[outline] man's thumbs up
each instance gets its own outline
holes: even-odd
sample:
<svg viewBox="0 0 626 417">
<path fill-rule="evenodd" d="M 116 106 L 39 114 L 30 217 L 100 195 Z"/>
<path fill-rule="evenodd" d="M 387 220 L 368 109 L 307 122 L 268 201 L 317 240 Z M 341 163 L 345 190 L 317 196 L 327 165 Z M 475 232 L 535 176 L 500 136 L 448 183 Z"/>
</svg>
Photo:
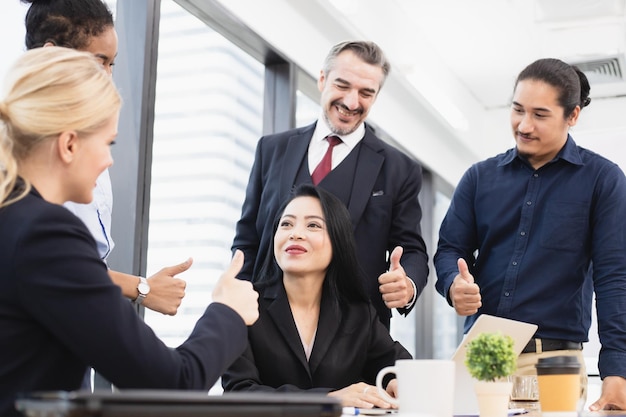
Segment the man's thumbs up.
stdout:
<svg viewBox="0 0 626 417">
<path fill-rule="evenodd" d="M 389 271 L 382 274 L 378 277 L 379 286 L 379 290 L 382 294 L 382 298 L 388 308 L 400 308 L 405 307 L 414 296 L 414 287 L 412 283 L 400 263 L 403 252 L 402 246 L 396 246 L 390 255 L 389 260 Z"/>
<path fill-rule="evenodd" d="M 463 316 L 468 316 L 476 313 L 482 305 L 480 290 L 469 270 L 467 263 L 463 258 L 458 258 L 457 263 L 459 272 L 455 277 L 448 293 L 450 300 L 457 313 Z"/>
<path fill-rule="evenodd" d="M 469 283 L 472 284 L 474 283 L 474 277 L 470 274 L 469 269 L 466 262 L 463 258 L 459 258 L 457 261 L 457 265 L 459 270 L 459 276 Z"/>
<path fill-rule="evenodd" d="M 401 263 L 400 265 L 400 260 L 403 253 L 403 248 L 400 246 L 396 246 L 398 247 L 395 247 L 390 256 L 390 271 L 394 271 L 399 269 L 402 268 Z"/>
</svg>

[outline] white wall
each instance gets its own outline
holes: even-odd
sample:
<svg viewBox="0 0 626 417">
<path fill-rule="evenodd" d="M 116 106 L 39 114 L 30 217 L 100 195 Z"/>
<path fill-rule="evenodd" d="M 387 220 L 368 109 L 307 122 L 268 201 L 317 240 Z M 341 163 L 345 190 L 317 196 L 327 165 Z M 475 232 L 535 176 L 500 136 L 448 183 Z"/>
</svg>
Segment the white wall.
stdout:
<svg viewBox="0 0 626 417">
<path fill-rule="evenodd" d="M 3 40 L 0 43 L 0 80 L 4 80 L 6 73 L 12 64 L 20 55 L 25 50 L 24 41 L 25 32 L 24 25 L 24 17 L 28 5 L 23 4 L 18 0 L 4 0 L 0 8 L 0 38 Z"/>
</svg>

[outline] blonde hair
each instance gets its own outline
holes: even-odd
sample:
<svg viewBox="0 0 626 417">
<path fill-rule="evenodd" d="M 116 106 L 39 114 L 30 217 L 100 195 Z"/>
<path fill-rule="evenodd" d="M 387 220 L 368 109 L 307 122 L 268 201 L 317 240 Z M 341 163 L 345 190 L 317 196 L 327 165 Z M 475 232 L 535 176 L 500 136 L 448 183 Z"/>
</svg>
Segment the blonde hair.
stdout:
<svg viewBox="0 0 626 417">
<path fill-rule="evenodd" d="M 29 192 L 31 186 L 27 182 L 17 191 L 19 161 L 27 158 L 36 147 L 47 139 L 56 137 L 64 131 L 73 130 L 79 134 L 90 135 L 119 112 L 121 105 L 121 98 L 110 77 L 92 54 L 62 47 L 47 47 L 34 49 L 24 53 L 13 66 L 5 79 L 5 84 L 0 106 L 0 208 L 19 200 Z"/>
</svg>

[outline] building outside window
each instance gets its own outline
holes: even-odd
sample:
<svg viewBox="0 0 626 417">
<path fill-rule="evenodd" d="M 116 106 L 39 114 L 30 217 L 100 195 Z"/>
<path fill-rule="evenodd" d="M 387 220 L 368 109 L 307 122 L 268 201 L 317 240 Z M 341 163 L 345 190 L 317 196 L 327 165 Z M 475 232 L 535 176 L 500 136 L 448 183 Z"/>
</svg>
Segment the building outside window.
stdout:
<svg viewBox="0 0 626 417">
<path fill-rule="evenodd" d="M 162 0 L 157 74 L 151 192 L 147 263 L 148 276 L 163 267 L 179 263 L 192 256 L 194 260 L 192 267 L 180 277 L 188 282 L 186 295 L 176 316 L 172 317 L 146 310 L 145 319 L 166 344 L 173 347 L 184 341 L 211 300 L 212 287 L 229 263 L 236 222 L 239 218 L 257 140 L 261 136 L 263 104 L 264 66 L 171 0 Z"/>
</svg>

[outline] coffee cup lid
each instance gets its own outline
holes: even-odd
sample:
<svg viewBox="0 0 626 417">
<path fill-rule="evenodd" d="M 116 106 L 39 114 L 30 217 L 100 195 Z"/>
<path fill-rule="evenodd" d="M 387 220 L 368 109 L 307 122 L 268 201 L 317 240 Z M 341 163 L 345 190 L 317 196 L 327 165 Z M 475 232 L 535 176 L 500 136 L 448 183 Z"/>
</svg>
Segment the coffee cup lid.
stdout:
<svg viewBox="0 0 626 417">
<path fill-rule="evenodd" d="M 564 356 L 557 356 L 545 358 L 540 358 L 535 366 L 539 375 L 547 374 L 578 373 L 581 366 L 576 356 Z"/>
</svg>

